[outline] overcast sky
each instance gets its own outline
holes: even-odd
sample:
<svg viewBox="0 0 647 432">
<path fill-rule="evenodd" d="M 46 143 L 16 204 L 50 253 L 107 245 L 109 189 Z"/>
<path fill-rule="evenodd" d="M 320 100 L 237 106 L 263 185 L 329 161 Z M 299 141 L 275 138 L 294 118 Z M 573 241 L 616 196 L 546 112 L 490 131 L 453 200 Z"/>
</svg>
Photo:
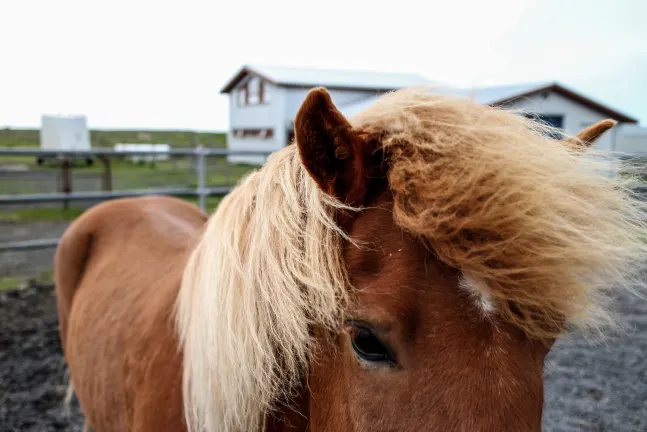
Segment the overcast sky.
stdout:
<svg viewBox="0 0 647 432">
<path fill-rule="evenodd" d="M 469 1 L 391 0 L 379 6 L 380 1 L 332 0 L 319 1 L 289 0 L 0 0 L 0 126 L 39 126 L 41 113 L 79 113 L 87 115 L 92 128 L 172 128 L 225 130 L 228 123 L 227 99 L 218 91 L 243 63 L 260 63 L 268 65 L 347 68 L 419 73 L 434 81 L 463 86 L 516 83 L 526 81 L 557 80 L 647 123 L 647 0 L 479 0 Z"/>
</svg>

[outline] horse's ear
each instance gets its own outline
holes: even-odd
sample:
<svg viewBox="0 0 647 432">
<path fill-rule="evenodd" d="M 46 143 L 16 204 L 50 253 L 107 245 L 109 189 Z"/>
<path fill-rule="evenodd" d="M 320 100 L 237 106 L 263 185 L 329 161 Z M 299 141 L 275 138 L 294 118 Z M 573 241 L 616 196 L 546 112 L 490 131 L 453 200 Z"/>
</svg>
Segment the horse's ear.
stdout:
<svg viewBox="0 0 647 432">
<path fill-rule="evenodd" d="M 320 87 L 310 90 L 295 117 L 295 135 L 302 162 L 309 173 L 323 191 L 349 205 L 359 206 L 364 204 L 370 176 L 375 160 L 372 152 L 375 146 L 367 136 L 354 129 L 334 104 L 330 95 L 326 89 Z"/>
<path fill-rule="evenodd" d="M 601 136 L 608 130 L 616 125 L 617 121 L 610 119 L 605 119 L 580 131 L 574 138 L 569 138 L 565 139 L 566 144 L 573 148 L 582 151 L 589 147 Z"/>
</svg>

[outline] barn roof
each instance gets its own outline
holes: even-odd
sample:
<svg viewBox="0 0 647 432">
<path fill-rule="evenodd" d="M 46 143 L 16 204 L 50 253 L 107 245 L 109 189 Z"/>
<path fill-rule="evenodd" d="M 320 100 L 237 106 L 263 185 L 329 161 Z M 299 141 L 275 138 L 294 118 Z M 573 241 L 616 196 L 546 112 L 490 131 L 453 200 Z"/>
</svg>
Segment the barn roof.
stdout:
<svg viewBox="0 0 647 432">
<path fill-rule="evenodd" d="M 503 105 L 544 92 L 554 92 L 566 97 L 618 121 L 628 123 L 639 123 L 636 119 L 606 105 L 596 101 L 557 82 L 550 81 L 548 82 L 535 82 L 501 86 L 467 88 L 443 87 L 433 88 L 434 92 L 470 98 L 478 103 L 490 105 Z M 340 108 L 345 115 L 352 116 L 360 112 L 372 104 L 378 98 L 375 96 Z"/>
<path fill-rule="evenodd" d="M 416 74 L 373 72 L 369 71 L 304 68 L 295 68 L 255 65 L 245 65 L 225 84 L 220 93 L 229 93 L 243 79 L 249 75 L 255 75 L 278 86 L 289 87 L 307 87 L 324 86 L 330 89 L 348 89 L 382 91 L 388 91 L 406 87 L 432 84 L 428 79 Z"/>
</svg>

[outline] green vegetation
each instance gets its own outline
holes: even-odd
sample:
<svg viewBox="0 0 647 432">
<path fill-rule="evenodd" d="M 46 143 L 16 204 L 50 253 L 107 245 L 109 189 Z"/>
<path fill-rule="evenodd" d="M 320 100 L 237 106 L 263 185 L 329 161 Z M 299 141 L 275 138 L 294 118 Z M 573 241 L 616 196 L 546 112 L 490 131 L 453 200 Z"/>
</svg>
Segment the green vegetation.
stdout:
<svg viewBox="0 0 647 432">
<path fill-rule="evenodd" d="M 0 277 L 0 292 L 19 288 L 26 285 L 33 284 L 45 285 L 46 284 L 53 284 L 53 271 L 44 271 L 39 274 L 40 275 L 28 277 L 13 277 L 9 276 L 5 277 Z"/>
<path fill-rule="evenodd" d="M 90 136 L 92 147 L 112 147 L 118 143 L 162 143 L 169 144 L 173 147 L 193 147 L 199 144 L 209 147 L 224 148 L 226 144 L 226 134 L 222 132 L 212 132 L 141 130 L 90 130 Z M 40 134 L 39 129 L 19 129 L 5 128 L 0 130 L 0 147 L 40 147 Z"/>
<path fill-rule="evenodd" d="M 82 208 L 71 207 L 66 209 L 55 207 L 49 207 L 45 208 L 27 208 L 7 210 L 0 210 L 0 222 L 9 222 L 13 223 L 28 222 L 40 222 L 44 221 L 51 222 L 64 222 L 73 220 L 83 212 Z"/>
<path fill-rule="evenodd" d="M 169 144 L 173 148 L 190 148 L 201 145 L 211 148 L 226 148 L 226 132 L 212 132 L 141 130 L 91 130 L 90 135 L 92 148 L 113 148 L 116 143 L 155 143 Z M 0 147 L 40 147 L 40 133 L 38 129 L 19 129 L 5 128 L 0 130 Z M 0 165 L 25 165 L 31 168 L 36 167 L 36 157 L 30 156 L 6 156 L 0 155 Z M 95 164 L 87 169 L 97 171 L 102 169 L 101 164 L 95 159 Z M 55 163 L 48 162 L 44 168 L 58 169 Z M 78 161 L 76 165 L 82 165 L 84 161 Z M 117 165 L 115 160 L 112 165 Z"/>
<path fill-rule="evenodd" d="M 218 206 L 222 199 L 222 197 L 216 196 L 208 196 L 205 201 L 206 213 L 211 214 Z M 198 197 L 191 197 L 189 198 L 184 198 L 185 200 L 194 204 L 198 205 Z"/>
<path fill-rule="evenodd" d="M 212 132 L 141 130 L 91 130 L 90 135 L 91 144 L 93 148 L 113 148 L 116 143 L 155 143 L 168 144 L 173 148 L 187 148 L 194 147 L 200 144 L 210 148 L 226 148 L 226 132 Z M 0 130 L 0 147 L 40 147 L 40 129 L 19 129 L 5 128 Z M 22 164 L 32 167 L 36 166 L 36 158 L 29 156 L 13 156 L 9 157 L 0 155 L 0 164 Z M 95 164 L 95 169 L 100 169 L 100 164 Z"/>
<path fill-rule="evenodd" d="M 40 222 L 70 222 L 82 214 L 85 209 L 78 207 L 70 207 L 67 209 L 56 207 L 49 207 L 45 208 L 31 208 L 4 210 L 0 210 L 0 223 L 17 223 Z M 215 210 L 222 199 L 220 196 L 210 196 L 206 198 L 206 212 L 211 213 Z M 184 197 L 185 200 L 195 205 L 198 205 L 198 197 Z"/>
</svg>

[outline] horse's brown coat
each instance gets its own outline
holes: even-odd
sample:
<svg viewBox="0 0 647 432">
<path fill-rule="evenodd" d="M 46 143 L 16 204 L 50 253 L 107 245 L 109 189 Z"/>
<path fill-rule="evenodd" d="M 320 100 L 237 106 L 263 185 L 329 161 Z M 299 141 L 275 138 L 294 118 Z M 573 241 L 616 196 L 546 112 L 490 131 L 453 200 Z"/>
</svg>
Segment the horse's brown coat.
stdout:
<svg viewBox="0 0 647 432">
<path fill-rule="evenodd" d="M 61 312 L 60 327 L 66 359 L 77 396 L 89 423 L 95 431 L 181 431 L 184 427 L 181 388 L 181 360 L 172 314 L 185 260 L 185 256 L 206 218 L 196 207 L 178 199 L 158 197 L 119 200 L 101 204 L 82 215 L 65 233 L 56 256 L 56 288 Z"/>
</svg>

